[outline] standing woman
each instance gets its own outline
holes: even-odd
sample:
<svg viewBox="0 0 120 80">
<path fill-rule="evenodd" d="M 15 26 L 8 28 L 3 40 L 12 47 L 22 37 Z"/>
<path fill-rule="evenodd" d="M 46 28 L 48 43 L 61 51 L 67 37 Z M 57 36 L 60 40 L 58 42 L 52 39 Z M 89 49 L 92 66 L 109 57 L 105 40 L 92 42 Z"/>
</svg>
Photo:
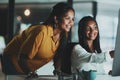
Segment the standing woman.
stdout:
<svg viewBox="0 0 120 80">
<path fill-rule="evenodd" d="M 52 7 L 54 8 L 52 10 L 52 11 L 47 19 L 43 24 L 37 25 L 32 26 L 22 32 L 22 34 L 19 34 L 12 39 L 8 44 L 4 51 L 4 55 L 6 55 L 11 63 L 11 65 L 13 69 L 12 71 L 16 74 L 28 74 L 29 72 L 33 72 L 37 70 L 37 69 L 41 67 L 50 61 L 54 58 L 55 63 L 54 64 L 56 70 L 57 66 L 59 61 L 60 63 L 60 57 L 65 46 L 67 42 L 67 34 L 70 30 L 74 23 L 74 15 L 75 13 L 73 8 L 66 3 L 62 2 L 61 2 Z"/>
<path fill-rule="evenodd" d="M 86 70 L 97 70 L 97 74 L 108 74 L 110 71 L 112 67 L 111 66 L 113 65 L 107 65 L 111 60 L 112 62 L 113 55 L 114 54 L 108 51 L 104 52 L 101 51 L 99 37 L 99 32 L 98 25 L 96 21 L 93 17 L 89 16 L 87 16 L 83 17 L 79 22 L 78 27 L 79 27 L 78 30 L 79 44 L 78 44 L 74 46 L 71 58 L 72 64 L 72 73 L 76 73 L 78 69 L 79 71 Z"/>
</svg>

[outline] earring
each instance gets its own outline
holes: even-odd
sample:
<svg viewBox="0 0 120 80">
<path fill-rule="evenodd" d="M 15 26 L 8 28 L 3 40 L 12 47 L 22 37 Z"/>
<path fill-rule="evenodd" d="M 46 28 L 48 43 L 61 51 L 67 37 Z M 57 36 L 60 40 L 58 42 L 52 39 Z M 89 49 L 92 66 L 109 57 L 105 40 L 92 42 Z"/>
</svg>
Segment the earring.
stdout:
<svg viewBox="0 0 120 80">
<path fill-rule="evenodd" d="M 56 22 L 54 25 L 54 28 L 57 28 L 58 26 L 58 24 Z"/>
<path fill-rule="evenodd" d="M 54 23 L 54 28 L 57 28 L 58 26 L 58 21 L 55 16 Z"/>
</svg>

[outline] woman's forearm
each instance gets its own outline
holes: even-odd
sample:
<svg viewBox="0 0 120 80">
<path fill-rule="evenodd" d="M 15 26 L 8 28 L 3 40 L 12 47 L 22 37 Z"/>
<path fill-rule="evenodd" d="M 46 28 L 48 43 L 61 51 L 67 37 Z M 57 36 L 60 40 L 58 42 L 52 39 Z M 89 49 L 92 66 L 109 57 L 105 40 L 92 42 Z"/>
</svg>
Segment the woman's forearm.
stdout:
<svg viewBox="0 0 120 80">
<path fill-rule="evenodd" d="M 21 68 L 24 72 L 26 74 L 28 74 L 30 71 L 25 62 L 26 62 L 27 58 L 25 55 L 20 55 L 19 60 L 19 64 Z"/>
</svg>

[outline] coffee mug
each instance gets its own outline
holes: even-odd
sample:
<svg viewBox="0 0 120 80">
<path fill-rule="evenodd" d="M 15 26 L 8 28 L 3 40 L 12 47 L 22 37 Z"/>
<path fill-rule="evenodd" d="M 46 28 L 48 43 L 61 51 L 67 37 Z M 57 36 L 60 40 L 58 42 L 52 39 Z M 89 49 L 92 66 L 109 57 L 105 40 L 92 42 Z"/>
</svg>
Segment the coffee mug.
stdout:
<svg viewBox="0 0 120 80">
<path fill-rule="evenodd" d="M 82 72 L 84 76 L 85 79 L 88 80 L 95 80 L 96 76 L 96 72 L 98 72 L 96 70 L 92 70 L 88 71 L 82 70 Z"/>
</svg>

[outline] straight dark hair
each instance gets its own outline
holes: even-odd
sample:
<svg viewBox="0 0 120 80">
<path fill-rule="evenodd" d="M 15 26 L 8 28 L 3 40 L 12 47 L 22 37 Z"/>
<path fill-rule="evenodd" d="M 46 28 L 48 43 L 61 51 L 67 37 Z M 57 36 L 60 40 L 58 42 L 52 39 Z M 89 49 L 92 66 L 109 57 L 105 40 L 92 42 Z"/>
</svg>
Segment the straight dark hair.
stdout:
<svg viewBox="0 0 120 80">
<path fill-rule="evenodd" d="M 82 47 L 86 49 L 86 51 L 90 52 L 90 50 L 87 43 L 87 39 L 85 33 L 86 26 L 88 21 L 95 21 L 97 26 L 98 26 L 97 22 L 96 21 L 93 17 L 89 16 L 86 16 L 84 17 L 79 21 L 78 26 L 78 31 L 79 43 Z M 96 38 L 93 43 L 93 46 L 96 52 L 97 51 L 99 53 L 101 53 L 102 52 L 100 46 L 99 33 L 99 28 L 98 30 L 98 34 Z"/>
</svg>

